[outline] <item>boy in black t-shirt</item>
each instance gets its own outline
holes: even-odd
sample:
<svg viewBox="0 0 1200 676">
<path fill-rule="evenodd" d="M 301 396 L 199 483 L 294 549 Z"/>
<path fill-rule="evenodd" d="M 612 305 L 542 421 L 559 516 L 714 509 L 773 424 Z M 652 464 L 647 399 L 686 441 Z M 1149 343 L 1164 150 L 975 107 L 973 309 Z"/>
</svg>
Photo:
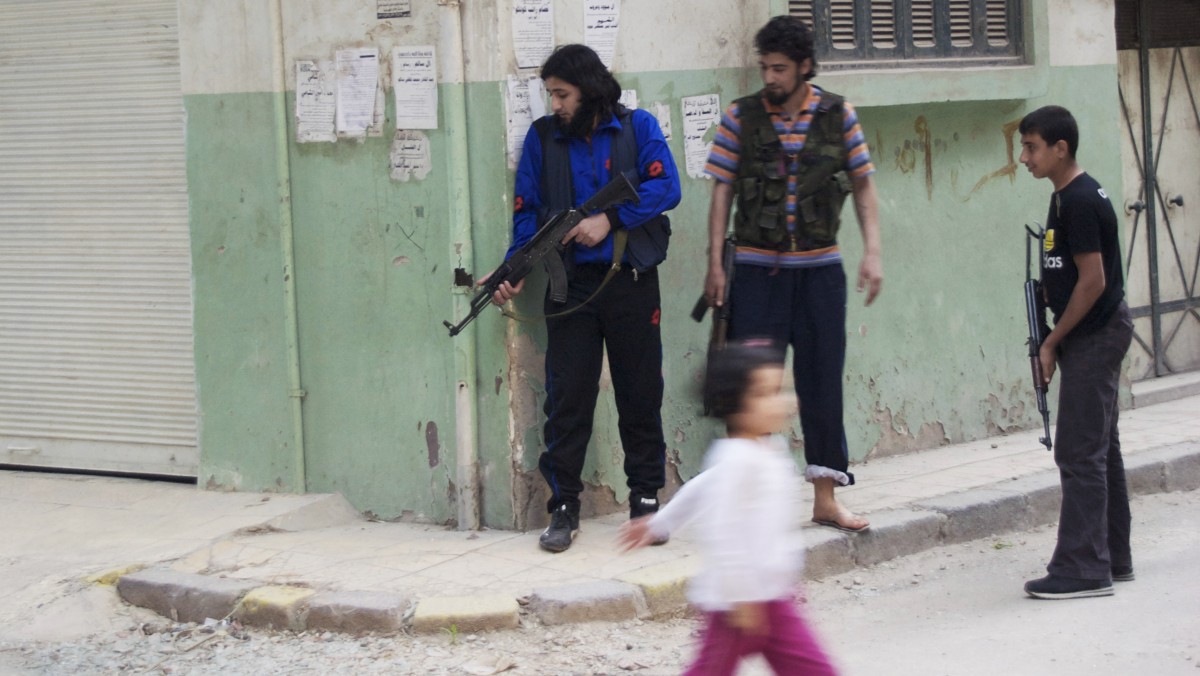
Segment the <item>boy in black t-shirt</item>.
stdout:
<svg viewBox="0 0 1200 676">
<path fill-rule="evenodd" d="M 1057 544 L 1045 577 L 1025 583 L 1025 592 L 1036 598 L 1059 599 L 1113 595 L 1112 580 L 1125 581 L 1134 579 L 1130 547 L 1130 512 L 1118 432 L 1117 394 L 1121 363 L 1132 339 L 1132 320 L 1126 303 L 1115 212 L 1105 191 L 1075 161 L 1079 130 L 1069 110 L 1050 105 L 1029 113 L 1021 122 L 1022 162 L 1036 178 L 1048 178 L 1054 185 L 1042 255 L 1043 291 L 1056 323 L 1040 347 L 1040 360 L 1047 385 L 1058 367 L 1061 377 L 1054 451 L 1062 486 L 1062 503 Z"/>
</svg>

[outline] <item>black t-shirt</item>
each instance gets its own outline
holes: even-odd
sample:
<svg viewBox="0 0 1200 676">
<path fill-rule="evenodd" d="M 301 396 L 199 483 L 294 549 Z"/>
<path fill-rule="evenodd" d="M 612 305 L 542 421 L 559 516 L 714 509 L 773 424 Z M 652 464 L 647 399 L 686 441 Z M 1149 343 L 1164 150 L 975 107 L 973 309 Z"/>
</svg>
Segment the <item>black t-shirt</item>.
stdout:
<svg viewBox="0 0 1200 676">
<path fill-rule="evenodd" d="M 1106 193 L 1095 179 L 1083 172 L 1062 189 L 1052 195 L 1042 256 L 1043 284 L 1047 294 L 1048 304 L 1057 322 L 1065 310 L 1079 276 L 1073 257 L 1082 253 L 1101 252 L 1106 286 L 1101 296 L 1072 332 L 1089 333 L 1105 325 L 1124 299 L 1124 284 L 1115 211 Z"/>
</svg>

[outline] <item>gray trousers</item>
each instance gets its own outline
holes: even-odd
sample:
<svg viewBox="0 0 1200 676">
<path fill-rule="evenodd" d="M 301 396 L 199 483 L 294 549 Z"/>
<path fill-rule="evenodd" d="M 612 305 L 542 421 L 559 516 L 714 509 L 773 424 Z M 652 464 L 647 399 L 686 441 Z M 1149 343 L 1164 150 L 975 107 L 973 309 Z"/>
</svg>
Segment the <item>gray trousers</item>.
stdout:
<svg viewBox="0 0 1200 676">
<path fill-rule="evenodd" d="M 1079 336 L 1069 334 L 1060 346 L 1058 362 L 1060 389 L 1054 451 L 1062 486 L 1062 500 L 1057 545 L 1047 569 L 1053 575 L 1086 580 L 1108 580 L 1111 567 L 1131 566 L 1129 501 L 1118 432 L 1118 408 L 1117 401 L 1120 365 L 1131 343 L 1132 322 L 1128 306 L 1123 302 L 1107 324 L 1093 333 Z"/>
</svg>

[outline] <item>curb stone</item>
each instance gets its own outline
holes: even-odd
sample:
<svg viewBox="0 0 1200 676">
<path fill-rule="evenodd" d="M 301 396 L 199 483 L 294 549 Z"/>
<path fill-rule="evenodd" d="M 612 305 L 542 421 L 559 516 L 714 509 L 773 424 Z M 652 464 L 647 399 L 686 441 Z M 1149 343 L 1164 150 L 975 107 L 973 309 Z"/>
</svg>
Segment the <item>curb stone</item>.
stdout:
<svg viewBox="0 0 1200 676">
<path fill-rule="evenodd" d="M 259 585 L 254 582 L 184 573 L 162 569 L 148 569 L 121 576 L 117 583 L 117 591 L 121 598 L 130 604 L 148 608 L 175 621 L 200 623 L 210 618 L 217 619 L 226 617 L 232 613 L 243 596 Z"/>
<path fill-rule="evenodd" d="M 929 549 L 927 543 L 940 543 L 943 524 L 948 518 L 940 513 L 908 509 L 893 509 L 872 513 L 870 530 L 853 535 L 852 552 L 854 562 L 859 566 L 868 566 Z"/>
<path fill-rule="evenodd" d="M 342 592 L 318 592 L 308 599 L 305 629 L 359 634 L 373 631 L 391 633 L 401 630 L 404 625 L 404 613 L 410 602 L 409 597 L 399 593 L 387 592 L 346 591 Z"/>
<path fill-rule="evenodd" d="M 516 628 L 519 624 L 519 605 L 515 598 L 499 595 L 486 596 L 436 597 L 419 600 L 412 619 L 413 631 L 428 633 L 444 630 L 459 632 L 474 632 L 487 630 Z"/>
<path fill-rule="evenodd" d="M 641 588 L 635 585 L 614 580 L 600 580 L 536 589 L 531 596 L 529 606 L 544 624 L 551 625 L 601 620 L 618 621 L 635 619 L 649 614 Z"/>
<path fill-rule="evenodd" d="M 917 502 L 914 507 L 939 513 L 945 516 L 940 533 L 941 544 L 955 544 L 987 537 L 997 533 L 1029 529 L 1034 525 L 1028 502 L 1024 494 L 1006 489 L 983 488 L 968 490 Z"/>
<path fill-rule="evenodd" d="M 301 631 L 305 629 L 305 614 L 308 598 L 314 595 L 314 590 L 306 588 L 273 585 L 257 587 L 248 592 L 239 603 L 233 616 L 244 624 L 269 628 Z"/>
</svg>

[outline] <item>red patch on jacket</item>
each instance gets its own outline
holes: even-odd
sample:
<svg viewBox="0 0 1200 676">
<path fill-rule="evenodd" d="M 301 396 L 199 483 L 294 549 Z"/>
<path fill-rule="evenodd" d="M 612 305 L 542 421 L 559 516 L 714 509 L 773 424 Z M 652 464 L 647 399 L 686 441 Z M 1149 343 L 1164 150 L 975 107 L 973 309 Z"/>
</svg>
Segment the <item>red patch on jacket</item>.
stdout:
<svg viewBox="0 0 1200 676">
<path fill-rule="evenodd" d="M 524 203 L 524 199 L 520 196 L 516 196 L 514 203 L 514 212 L 519 212 L 523 209 Z"/>
<path fill-rule="evenodd" d="M 609 158 L 605 160 L 605 167 L 606 171 L 611 171 L 611 158 Z"/>
<path fill-rule="evenodd" d="M 652 178 L 656 178 L 660 176 L 664 173 L 662 162 L 657 160 L 648 165 L 647 170 L 647 174 Z"/>
<path fill-rule="evenodd" d="M 653 314 L 651 320 L 652 325 L 658 326 L 660 324 L 661 314 L 661 309 L 656 309 Z"/>
</svg>

